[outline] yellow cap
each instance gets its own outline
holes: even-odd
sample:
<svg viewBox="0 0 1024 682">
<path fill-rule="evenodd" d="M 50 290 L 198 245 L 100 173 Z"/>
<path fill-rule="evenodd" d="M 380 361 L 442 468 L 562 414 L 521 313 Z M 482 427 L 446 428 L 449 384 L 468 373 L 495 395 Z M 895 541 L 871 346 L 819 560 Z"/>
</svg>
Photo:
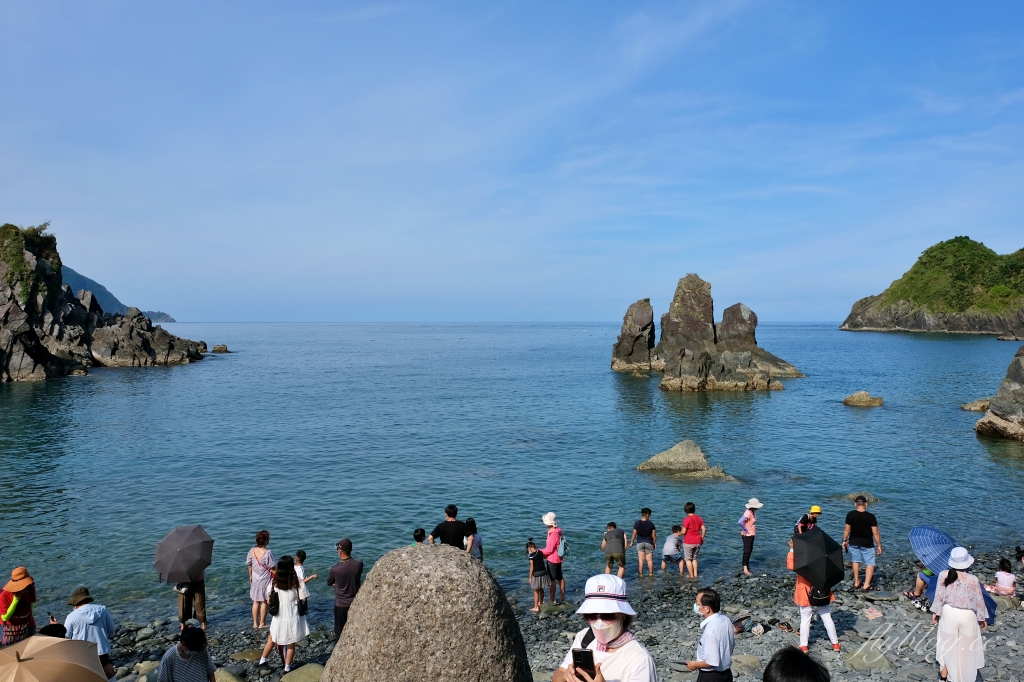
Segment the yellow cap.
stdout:
<svg viewBox="0 0 1024 682">
<path fill-rule="evenodd" d="M 821 513 L 821 509 L 819 505 L 815 505 L 810 508 L 810 512 L 808 513 Z"/>
</svg>

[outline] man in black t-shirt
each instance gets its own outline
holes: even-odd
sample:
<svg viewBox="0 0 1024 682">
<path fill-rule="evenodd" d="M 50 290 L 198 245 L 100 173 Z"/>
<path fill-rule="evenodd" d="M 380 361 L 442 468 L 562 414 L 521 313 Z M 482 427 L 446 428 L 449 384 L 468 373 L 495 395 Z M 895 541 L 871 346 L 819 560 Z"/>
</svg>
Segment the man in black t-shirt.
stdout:
<svg viewBox="0 0 1024 682">
<path fill-rule="evenodd" d="M 856 510 L 847 513 L 843 538 L 843 551 L 849 551 L 853 570 L 854 588 L 861 587 L 859 573 L 860 563 L 865 563 L 865 577 L 863 585 L 863 590 L 869 590 L 875 567 L 875 556 L 882 554 L 882 546 L 876 518 L 872 513 L 866 511 L 867 503 L 865 496 L 859 495 L 855 498 Z"/>
<path fill-rule="evenodd" d="M 466 525 L 462 522 L 457 520 L 458 508 L 454 505 L 448 505 L 445 509 L 445 521 L 437 525 L 428 537 L 428 543 L 433 545 L 435 538 L 442 544 L 449 545 L 458 549 L 464 549 L 464 541 L 467 535 Z"/>
</svg>

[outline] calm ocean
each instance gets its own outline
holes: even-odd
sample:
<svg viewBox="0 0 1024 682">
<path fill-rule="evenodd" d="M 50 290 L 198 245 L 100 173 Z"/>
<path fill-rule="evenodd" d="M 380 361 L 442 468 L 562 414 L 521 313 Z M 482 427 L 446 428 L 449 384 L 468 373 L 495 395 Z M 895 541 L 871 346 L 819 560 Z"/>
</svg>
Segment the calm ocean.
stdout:
<svg viewBox="0 0 1024 682">
<path fill-rule="evenodd" d="M 555 510 L 574 554 L 566 567 L 571 590 L 603 566 L 599 538 L 608 520 L 630 529 L 641 506 L 650 506 L 660 536 L 681 519 L 683 502 L 694 501 L 709 530 L 701 571 L 710 579 L 739 569 L 738 518 L 749 496 L 764 501 L 752 567 L 778 570 L 794 520 L 813 503 L 823 506 L 823 529 L 839 537 L 848 503 L 835 496 L 864 488 L 883 500 L 874 506 L 887 552 L 906 553 L 908 528 L 927 521 L 987 550 L 1024 542 L 1024 446 L 977 439 L 971 428 L 979 415 L 959 410 L 960 403 L 993 394 L 1018 346 L 987 337 L 839 332 L 834 323 L 761 325 L 759 344 L 805 371 L 807 378 L 786 380 L 783 392 L 738 394 L 665 394 L 651 380 L 613 373 L 608 366 L 618 324 L 587 325 L 170 324 L 173 334 L 229 345 L 233 353 L 173 368 L 94 370 L 89 377 L 0 386 L 1 571 L 25 564 L 37 580 L 41 602 L 36 613 L 66 613 L 66 595 L 83 583 L 120 616 L 151 617 L 173 612 L 175 595 L 150 568 L 155 544 L 174 524 L 202 523 L 216 540 L 214 564 L 208 572 L 210 621 L 245 621 L 250 606 L 244 560 L 257 529 L 268 528 L 276 555 L 306 549 L 308 571 L 322 574 L 314 589 L 314 616 L 329 624 L 330 594 L 322 582 L 339 538 L 349 537 L 367 566 L 386 551 L 410 542 L 414 527 L 434 528 L 448 502 L 479 522 L 488 564 L 503 586 L 525 590 L 526 537 L 544 538 L 541 514 Z M 678 482 L 634 471 L 639 462 L 689 437 L 739 482 Z M 843 407 L 842 398 L 860 388 L 885 397 L 885 407 L 867 410 Z"/>
</svg>

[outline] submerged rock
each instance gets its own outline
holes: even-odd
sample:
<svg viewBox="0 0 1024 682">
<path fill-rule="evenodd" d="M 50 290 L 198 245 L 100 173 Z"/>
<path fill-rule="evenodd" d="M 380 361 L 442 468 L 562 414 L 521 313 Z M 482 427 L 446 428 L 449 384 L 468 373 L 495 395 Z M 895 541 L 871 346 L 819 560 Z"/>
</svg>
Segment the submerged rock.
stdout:
<svg viewBox="0 0 1024 682">
<path fill-rule="evenodd" d="M 94 294 L 83 290 L 76 295 L 62 281 L 60 256 L 56 248 L 56 238 L 46 233 L 44 227 L 22 229 L 10 224 L 0 225 L 0 381 L 39 381 L 48 377 L 84 374 L 88 368 L 96 366 L 144 366 L 188 363 L 202 358 L 198 343 L 172 335 L 156 325 L 136 308 L 129 308 L 125 315 L 105 315 Z"/>
<path fill-rule="evenodd" d="M 678 478 L 711 478 L 736 480 L 732 477 L 727 475 L 721 467 L 710 467 L 704 454 L 698 444 L 691 440 L 684 440 L 668 450 L 659 453 L 640 464 L 636 470 L 667 474 L 671 474 Z"/>
<path fill-rule="evenodd" d="M 732 391 L 763 390 L 783 390 L 777 377 L 800 377 L 805 376 L 792 365 L 757 346 L 756 339 L 757 315 L 745 305 L 738 303 L 726 309 L 721 324 L 714 324 L 714 308 L 710 284 L 692 273 L 679 280 L 669 311 L 661 318 L 661 338 L 653 353 L 665 371 L 660 387 L 664 390 L 691 391 L 727 390 Z"/>
<path fill-rule="evenodd" d="M 321 679 L 325 682 L 375 682 L 382 680 L 409 682 L 424 680 L 487 680 L 495 682 L 533 682 L 522 633 L 505 594 L 483 564 L 463 552 L 447 546 L 422 546 L 394 549 L 376 562 L 351 607 L 348 623 L 329 660 Z"/>
<path fill-rule="evenodd" d="M 975 431 L 980 434 L 1017 440 L 1024 443 L 1024 346 L 1020 346 L 1008 367 L 1006 376 L 1002 381 L 996 394 L 991 400 L 988 410 L 975 426 Z"/>
<path fill-rule="evenodd" d="M 859 391 L 848 396 L 843 400 L 843 404 L 848 406 L 867 407 L 874 407 L 883 405 L 884 401 L 881 397 L 872 396 L 866 391 Z"/>
<path fill-rule="evenodd" d="M 861 491 L 859 492 L 853 492 L 842 496 L 842 498 L 851 501 L 855 501 L 858 496 L 863 496 L 867 503 L 871 504 L 879 502 L 879 498 L 866 491 Z"/>
<path fill-rule="evenodd" d="M 624 316 L 620 334 L 613 348 L 611 368 L 616 371 L 652 370 L 652 353 L 656 338 L 653 309 L 649 297 L 637 301 L 629 306 Z"/>
<path fill-rule="evenodd" d="M 962 404 L 960 409 L 967 411 L 986 412 L 989 407 L 991 399 L 985 398 Z"/>
<path fill-rule="evenodd" d="M 219 354 L 226 353 L 230 353 L 227 346 L 224 344 L 218 344 L 213 346 L 212 352 Z"/>
</svg>

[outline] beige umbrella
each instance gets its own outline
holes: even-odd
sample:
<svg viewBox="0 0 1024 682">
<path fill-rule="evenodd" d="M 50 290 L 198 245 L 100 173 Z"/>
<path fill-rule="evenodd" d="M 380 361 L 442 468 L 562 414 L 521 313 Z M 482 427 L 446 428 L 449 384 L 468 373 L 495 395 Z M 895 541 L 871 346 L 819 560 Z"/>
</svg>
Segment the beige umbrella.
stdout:
<svg viewBox="0 0 1024 682">
<path fill-rule="evenodd" d="M 0 650 L 0 682 L 106 682 L 106 676 L 100 663 L 96 644 L 92 642 L 62 639 L 43 636 L 33 636 Z"/>
</svg>

